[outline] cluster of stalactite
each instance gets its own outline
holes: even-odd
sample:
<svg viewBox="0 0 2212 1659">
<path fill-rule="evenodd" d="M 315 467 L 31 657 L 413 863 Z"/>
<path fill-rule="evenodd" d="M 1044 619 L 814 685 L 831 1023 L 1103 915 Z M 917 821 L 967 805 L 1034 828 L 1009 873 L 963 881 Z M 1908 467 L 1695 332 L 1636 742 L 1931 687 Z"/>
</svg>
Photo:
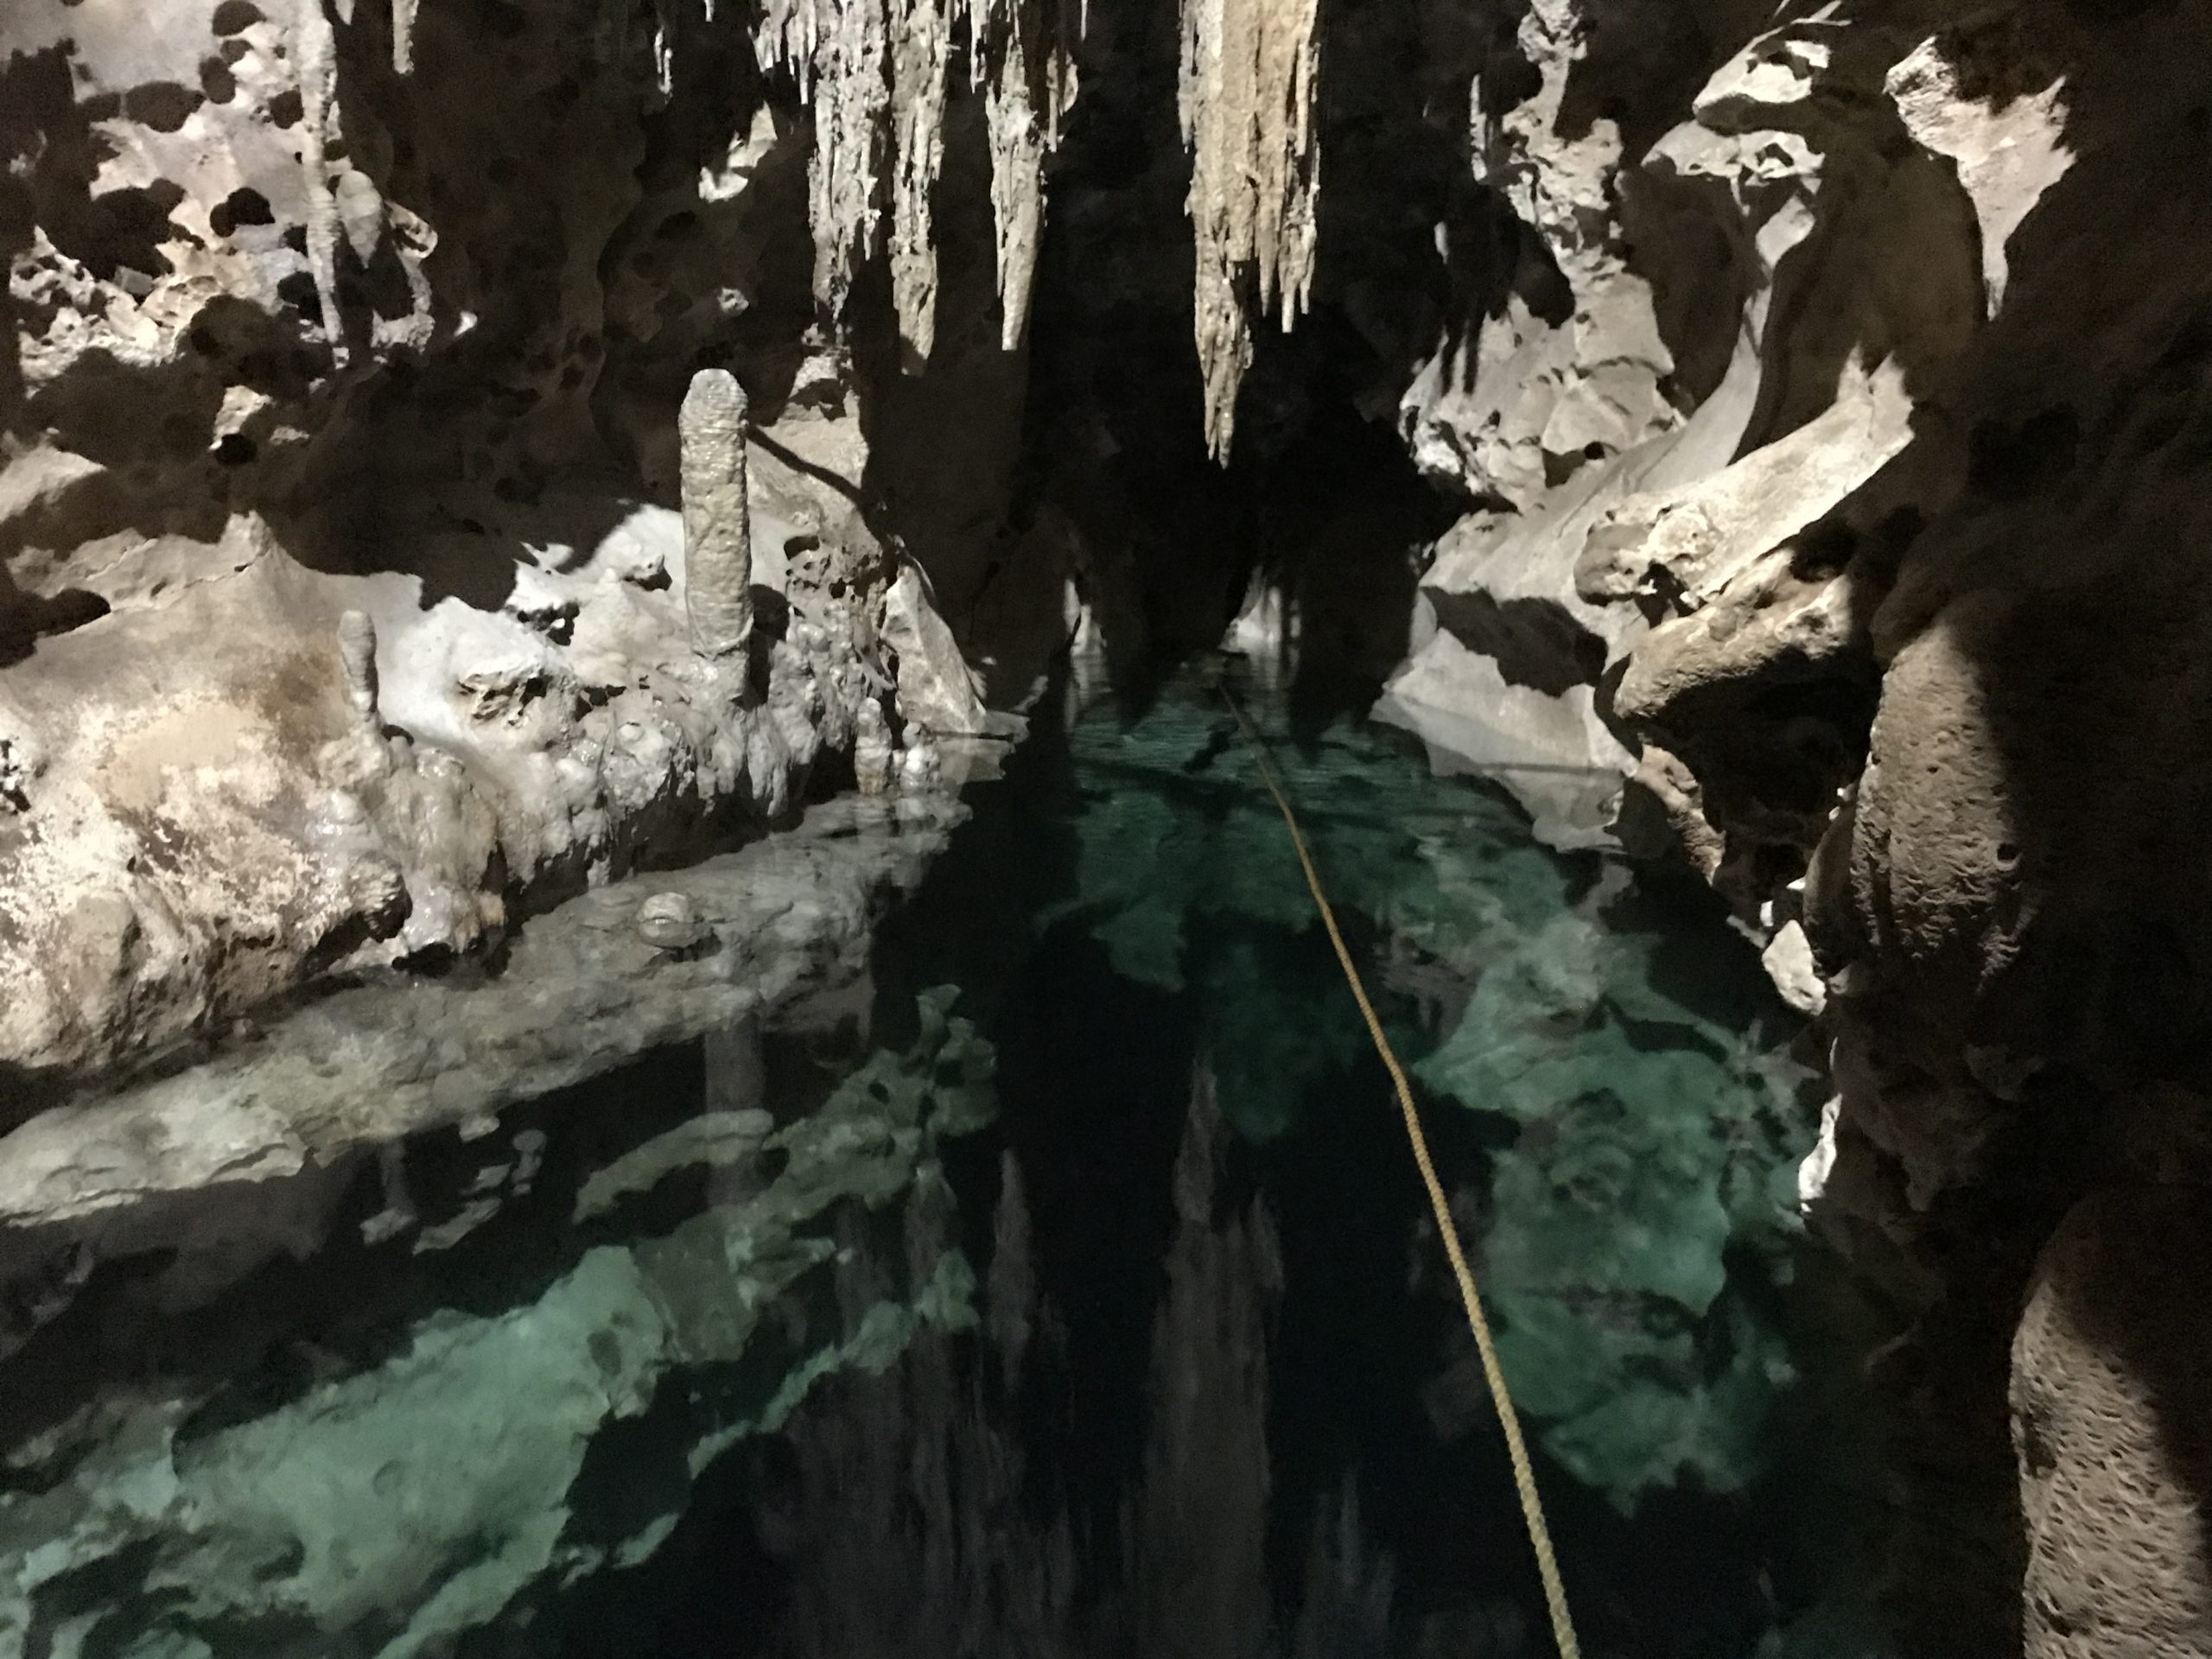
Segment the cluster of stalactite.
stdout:
<svg viewBox="0 0 2212 1659">
<path fill-rule="evenodd" d="M 860 265 L 884 251 L 887 197 L 889 264 L 899 327 L 911 365 L 927 359 L 934 344 L 938 260 L 932 226 L 932 194 L 944 164 L 947 96 L 957 48 L 963 49 L 970 86 L 983 99 L 991 162 L 996 273 L 1005 349 L 1018 346 L 1026 328 L 1043 225 L 1044 168 L 1077 91 L 1073 48 L 1084 28 L 1084 0 L 766 0 L 759 11 L 753 43 L 762 67 L 789 70 L 816 118 L 810 180 L 817 297 L 830 315 L 841 315 Z M 294 31 L 305 121 L 302 152 L 310 201 L 309 260 L 334 351 L 344 356 L 334 321 L 337 215 L 324 156 L 336 122 L 334 35 L 326 0 L 298 0 Z M 413 68 L 416 0 L 392 0 L 393 67 L 403 74 Z M 673 86 L 673 0 L 657 0 L 653 52 L 664 92 Z M 334 0 L 341 17 L 351 19 L 352 0 Z M 698 0 L 711 23 L 717 0 Z"/>
<path fill-rule="evenodd" d="M 767 0 L 754 39 L 763 67 L 789 66 L 815 112 L 816 140 L 811 176 L 817 296 L 832 314 L 841 311 L 860 264 L 883 249 L 885 179 L 889 179 L 889 260 L 901 335 L 912 359 L 925 359 L 933 346 L 938 276 L 931 196 L 943 168 L 947 94 L 956 47 L 964 44 L 970 86 L 984 98 L 991 156 L 997 282 L 1002 305 L 1002 345 L 1013 350 L 1025 330 L 1043 221 L 1044 167 L 1076 92 L 1072 49 L 1083 27 L 1080 10 L 1057 0 Z"/>
<path fill-rule="evenodd" d="M 1320 158 L 1313 124 L 1318 77 L 1317 0 L 1183 0 L 1179 111 L 1183 136 L 1194 158 L 1188 202 L 1196 242 L 1194 334 L 1204 382 L 1206 437 L 1211 454 L 1225 462 L 1231 447 L 1237 389 L 1251 359 L 1253 318 L 1277 308 L 1286 331 L 1306 308 L 1313 274 Z"/>
<path fill-rule="evenodd" d="M 810 178 L 817 296 L 829 315 L 841 315 L 859 268 L 887 250 L 894 303 L 910 366 L 932 352 L 938 276 L 931 199 L 944 165 L 948 92 L 957 49 L 963 51 L 970 87 L 984 99 L 1003 346 L 1011 351 L 1023 337 L 1044 223 L 1044 171 L 1077 90 L 1073 49 L 1083 31 L 1084 0 L 765 0 L 756 20 L 753 45 L 762 67 L 790 70 L 815 115 L 816 137 Z M 1183 0 L 1179 115 L 1193 160 L 1188 207 L 1196 235 L 1194 334 L 1204 383 L 1207 444 L 1219 460 L 1230 454 L 1237 391 L 1251 358 L 1254 317 L 1275 310 L 1287 330 L 1307 306 L 1313 270 L 1320 159 L 1313 121 L 1318 70 L 1317 0 Z M 309 178 L 309 260 L 334 349 L 336 211 L 323 158 L 335 118 L 334 40 L 325 0 L 296 0 L 296 49 L 305 118 L 302 157 Z M 403 73 L 412 68 L 416 0 L 392 0 L 392 63 Z M 654 50 L 664 87 L 672 84 L 670 0 L 658 0 Z M 699 0 L 711 22 L 716 0 Z"/>
</svg>

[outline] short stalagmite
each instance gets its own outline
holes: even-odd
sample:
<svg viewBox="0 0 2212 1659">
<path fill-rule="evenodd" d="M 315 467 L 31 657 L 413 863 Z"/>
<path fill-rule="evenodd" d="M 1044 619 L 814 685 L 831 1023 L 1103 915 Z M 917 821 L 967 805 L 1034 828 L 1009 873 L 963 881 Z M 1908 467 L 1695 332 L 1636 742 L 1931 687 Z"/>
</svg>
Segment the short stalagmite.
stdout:
<svg viewBox="0 0 2212 1659">
<path fill-rule="evenodd" d="M 349 702 L 358 720 L 373 731 L 378 722 L 377 635 L 372 620 L 362 611 L 348 610 L 340 616 L 337 631 Z"/>
</svg>

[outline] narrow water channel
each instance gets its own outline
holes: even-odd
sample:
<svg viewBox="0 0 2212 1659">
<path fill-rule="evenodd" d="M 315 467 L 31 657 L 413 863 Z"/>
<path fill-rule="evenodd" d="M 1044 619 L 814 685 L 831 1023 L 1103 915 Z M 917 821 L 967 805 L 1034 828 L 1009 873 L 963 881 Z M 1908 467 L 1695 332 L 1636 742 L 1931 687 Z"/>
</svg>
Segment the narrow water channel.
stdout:
<svg viewBox="0 0 2212 1659">
<path fill-rule="evenodd" d="M 1084 1659 L 1498 1659 L 1551 1650 L 1501 1444 L 1389 1096 L 1275 816 L 1205 670 L 1136 710 L 1062 686 L 914 896 L 878 929 L 866 980 L 767 1031 L 741 1025 L 502 1116 L 255 1192 L 253 1223 L 210 1218 L 189 1249 L 14 1241 L 0 1404 L 0 1550 L 14 1557 L 27 1659 L 453 1655 L 532 1659 L 1080 1656 Z M 1789 1057 L 1796 1026 L 1705 889 L 1596 854 L 1554 855 L 1491 785 L 1434 777 L 1410 739 L 1355 721 L 1294 736 L 1266 690 L 1244 682 L 1421 1103 L 1532 1437 L 1586 1653 L 1706 1659 L 1856 1659 L 1856 1529 L 1873 1503 L 1847 1385 L 1853 1316 L 1798 1235 L 1794 1181 L 1818 1121 L 1815 1078 Z"/>
</svg>

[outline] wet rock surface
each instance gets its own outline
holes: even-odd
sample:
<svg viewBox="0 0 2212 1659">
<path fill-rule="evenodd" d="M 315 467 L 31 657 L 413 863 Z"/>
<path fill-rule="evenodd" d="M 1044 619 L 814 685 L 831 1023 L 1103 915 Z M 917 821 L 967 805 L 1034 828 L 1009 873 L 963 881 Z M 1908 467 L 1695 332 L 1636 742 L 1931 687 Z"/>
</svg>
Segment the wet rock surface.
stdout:
<svg viewBox="0 0 2212 1659">
<path fill-rule="evenodd" d="M 1554 6 L 1501 19 L 1474 56 L 1467 151 L 1480 202 L 1505 219 L 1510 294 L 1469 331 L 1446 329 L 1401 409 L 1411 453 L 1471 503 L 1422 574 L 1421 618 L 1385 706 L 1458 763 L 1487 766 L 1566 834 L 1614 835 L 1638 855 L 1687 855 L 1762 940 L 1777 984 L 1823 1024 L 1838 1099 L 1805 1186 L 1812 1224 L 1892 1300 L 1902 1505 L 1891 1602 L 1907 1651 L 1997 1653 L 2102 1642 L 2198 1651 L 2204 1573 L 2162 1521 L 2196 1476 L 2117 1449 L 2202 1395 L 2185 1332 L 2127 1346 L 2129 1268 L 2031 1279 L 2052 1228 L 2098 1186 L 2145 1092 L 2196 1103 L 2207 1096 L 2193 932 L 2202 904 L 2183 847 L 2204 823 L 2190 639 L 2199 625 L 2202 294 L 2191 276 L 2209 223 L 2173 170 L 2201 162 L 2205 88 L 2164 65 L 2206 38 L 2194 4 L 2094 14 L 2023 3 L 1975 12 L 1874 3 L 1793 20 L 1704 6 Z M 2028 1393 L 2042 1412 L 2083 1414 L 2114 1437 L 2111 1533 L 2063 1474 L 2012 1454 Z M 2094 1558 L 2113 1599 L 2090 1609 L 2074 1566 Z M 2006 1434 L 2005 1356 L 2022 1306 L 2012 1429 Z M 1466 48 L 1462 33 L 1431 25 L 1438 62 Z M 1948 1599 L 1921 1588 L 1930 1559 L 1947 1561 Z"/>
</svg>

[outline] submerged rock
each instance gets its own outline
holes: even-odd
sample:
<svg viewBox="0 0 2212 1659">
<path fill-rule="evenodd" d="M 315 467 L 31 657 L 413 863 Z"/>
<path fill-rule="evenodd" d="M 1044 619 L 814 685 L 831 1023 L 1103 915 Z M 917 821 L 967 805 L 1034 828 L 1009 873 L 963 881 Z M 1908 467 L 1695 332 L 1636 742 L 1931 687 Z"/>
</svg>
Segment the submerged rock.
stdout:
<svg viewBox="0 0 2212 1659">
<path fill-rule="evenodd" d="M 99 1336 L 94 1367 L 73 1361 L 63 1417 L 42 1436 L 16 1415 L 3 1454 L 19 1481 L 0 1496 L 0 1640 L 26 1650 L 35 1631 L 138 1653 L 230 1651 L 245 1630 L 283 1625 L 321 1644 L 397 1659 L 433 1652 L 585 1577 L 645 1560 L 667 1536 L 697 1475 L 745 1437 L 776 1430 L 820 1379 L 848 1366 L 880 1370 L 917 1330 L 971 1322 L 971 1274 L 951 1250 L 907 1284 L 886 1284 L 846 1328 L 819 1326 L 809 1286 L 837 1254 L 840 1221 L 938 1181 L 937 1145 L 989 1121 L 994 1057 L 939 991 L 924 997 L 916 1045 L 875 1056 L 810 1112 L 777 1125 L 760 1109 L 701 1115 L 674 1100 L 652 1103 L 627 1152 L 594 1169 L 607 1127 L 553 1109 L 512 1139 L 538 1166 L 464 1161 L 465 1179 L 434 1138 L 390 1147 L 401 1166 L 417 1165 L 416 1205 L 474 1215 L 499 1243 L 455 1242 L 426 1264 L 404 1230 L 350 1249 L 340 1237 L 365 1195 L 323 1182 L 269 1306 L 217 1213 L 215 1231 L 175 1234 L 163 1281 L 180 1289 L 188 1265 L 204 1269 L 190 1296 L 150 1303 L 130 1287 L 146 1259 L 117 1227 L 95 1235 L 115 1271 L 77 1284 L 73 1326 Z M 753 1191 L 683 1201 L 679 1177 L 760 1159 Z M 225 1329 L 229 1342 L 184 1365 L 130 1357 L 130 1332 L 150 1328 L 180 1356 L 195 1353 L 194 1329 Z M 47 1351 L 37 1336 L 0 1371 L 0 1390 L 35 1398 Z M 646 1420 L 654 1423 L 652 1468 L 622 1468 Z M 69 1587 L 96 1576 L 106 1586 L 98 1606 L 83 1608 Z M 702 1132 L 712 1119 L 742 1129 L 737 1139 Z M 565 1227 L 572 1192 L 579 1232 Z"/>
</svg>

